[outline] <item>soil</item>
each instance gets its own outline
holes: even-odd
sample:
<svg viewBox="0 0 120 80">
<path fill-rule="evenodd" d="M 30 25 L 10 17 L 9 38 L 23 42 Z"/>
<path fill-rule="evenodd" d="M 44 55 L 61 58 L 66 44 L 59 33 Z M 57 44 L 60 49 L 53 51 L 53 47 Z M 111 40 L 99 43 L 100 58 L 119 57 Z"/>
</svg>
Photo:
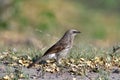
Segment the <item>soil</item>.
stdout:
<svg viewBox="0 0 120 80">
<path fill-rule="evenodd" d="M 97 73 L 93 72 L 89 72 L 85 75 L 81 76 L 82 75 L 73 75 L 66 71 L 64 72 L 55 72 L 57 73 L 42 72 L 42 71 L 35 68 L 31 68 L 29 69 L 25 67 L 21 67 L 20 70 L 22 72 L 29 77 L 26 79 L 19 79 L 22 80 L 97 80 L 98 78 L 102 78 L 98 80 L 103 80 L 104 80 L 106 79 L 105 78 L 103 79 L 103 77 L 106 77 L 107 79 L 105 80 L 115 80 L 120 80 L 120 69 L 117 67 L 114 68 L 110 70 L 108 75 Z M 15 67 L 11 67 L 6 65 L 0 64 L 0 79 L 1 79 L 6 75 L 10 73 L 14 73 L 16 68 Z"/>
</svg>

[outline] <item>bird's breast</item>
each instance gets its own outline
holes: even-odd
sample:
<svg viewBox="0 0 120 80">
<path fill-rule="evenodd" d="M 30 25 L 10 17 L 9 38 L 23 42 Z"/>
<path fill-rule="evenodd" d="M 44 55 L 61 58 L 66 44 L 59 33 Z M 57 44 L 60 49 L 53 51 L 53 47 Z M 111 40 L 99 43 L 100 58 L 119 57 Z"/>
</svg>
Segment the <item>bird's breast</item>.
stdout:
<svg viewBox="0 0 120 80">
<path fill-rule="evenodd" d="M 59 57 L 66 57 L 68 53 L 70 50 L 70 48 L 67 48 L 58 53 L 59 55 Z"/>
</svg>

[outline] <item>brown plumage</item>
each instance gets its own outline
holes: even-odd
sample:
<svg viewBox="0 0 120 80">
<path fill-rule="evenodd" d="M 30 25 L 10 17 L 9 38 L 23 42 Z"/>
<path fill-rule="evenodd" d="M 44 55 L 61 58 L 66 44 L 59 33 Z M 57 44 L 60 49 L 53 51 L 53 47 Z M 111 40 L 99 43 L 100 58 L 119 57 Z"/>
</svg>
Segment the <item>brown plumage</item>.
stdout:
<svg viewBox="0 0 120 80">
<path fill-rule="evenodd" d="M 43 60 L 49 59 L 53 59 L 53 58 L 57 60 L 55 61 L 59 61 L 61 59 L 59 58 L 66 57 L 67 53 L 69 52 L 72 47 L 74 38 L 77 33 L 79 33 L 81 32 L 73 29 L 70 30 L 66 31 L 66 32 L 62 38 L 55 44 L 45 52 L 43 56 L 39 59 L 38 59 L 34 62 L 28 66 L 28 68 L 32 67 L 34 64 L 38 63 Z"/>
</svg>

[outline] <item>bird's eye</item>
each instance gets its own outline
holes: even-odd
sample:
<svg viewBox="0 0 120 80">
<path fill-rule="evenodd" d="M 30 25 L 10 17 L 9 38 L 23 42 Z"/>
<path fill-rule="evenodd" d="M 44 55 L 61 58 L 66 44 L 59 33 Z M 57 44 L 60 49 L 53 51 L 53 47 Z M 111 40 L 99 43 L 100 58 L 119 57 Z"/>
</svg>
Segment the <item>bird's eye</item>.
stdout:
<svg viewBox="0 0 120 80">
<path fill-rule="evenodd" d="M 79 33 L 79 31 L 73 31 L 73 33 Z"/>
<path fill-rule="evenodd" d="M 76 33 L 76 31 L 73 31 L 73 33 Z"/>
<path fill-rule="evenodd" d="M 80 33 L 80 31 L 73 31 L 73 33 Z"/>
</svg>

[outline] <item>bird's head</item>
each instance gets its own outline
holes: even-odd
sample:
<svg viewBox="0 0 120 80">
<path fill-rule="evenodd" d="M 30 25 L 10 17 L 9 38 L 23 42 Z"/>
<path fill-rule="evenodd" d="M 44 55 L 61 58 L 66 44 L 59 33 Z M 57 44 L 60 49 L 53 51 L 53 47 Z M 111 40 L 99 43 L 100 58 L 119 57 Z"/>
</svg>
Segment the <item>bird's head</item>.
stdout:
<svg viewBox="0 0 120 80">
<path fill-rule="evenodd" d="M 72 36 L 75 36 L 76 34 L 81 33 L 80 31 L 73 29 L 71 29 L 66 32 Z"/>
</svg>

